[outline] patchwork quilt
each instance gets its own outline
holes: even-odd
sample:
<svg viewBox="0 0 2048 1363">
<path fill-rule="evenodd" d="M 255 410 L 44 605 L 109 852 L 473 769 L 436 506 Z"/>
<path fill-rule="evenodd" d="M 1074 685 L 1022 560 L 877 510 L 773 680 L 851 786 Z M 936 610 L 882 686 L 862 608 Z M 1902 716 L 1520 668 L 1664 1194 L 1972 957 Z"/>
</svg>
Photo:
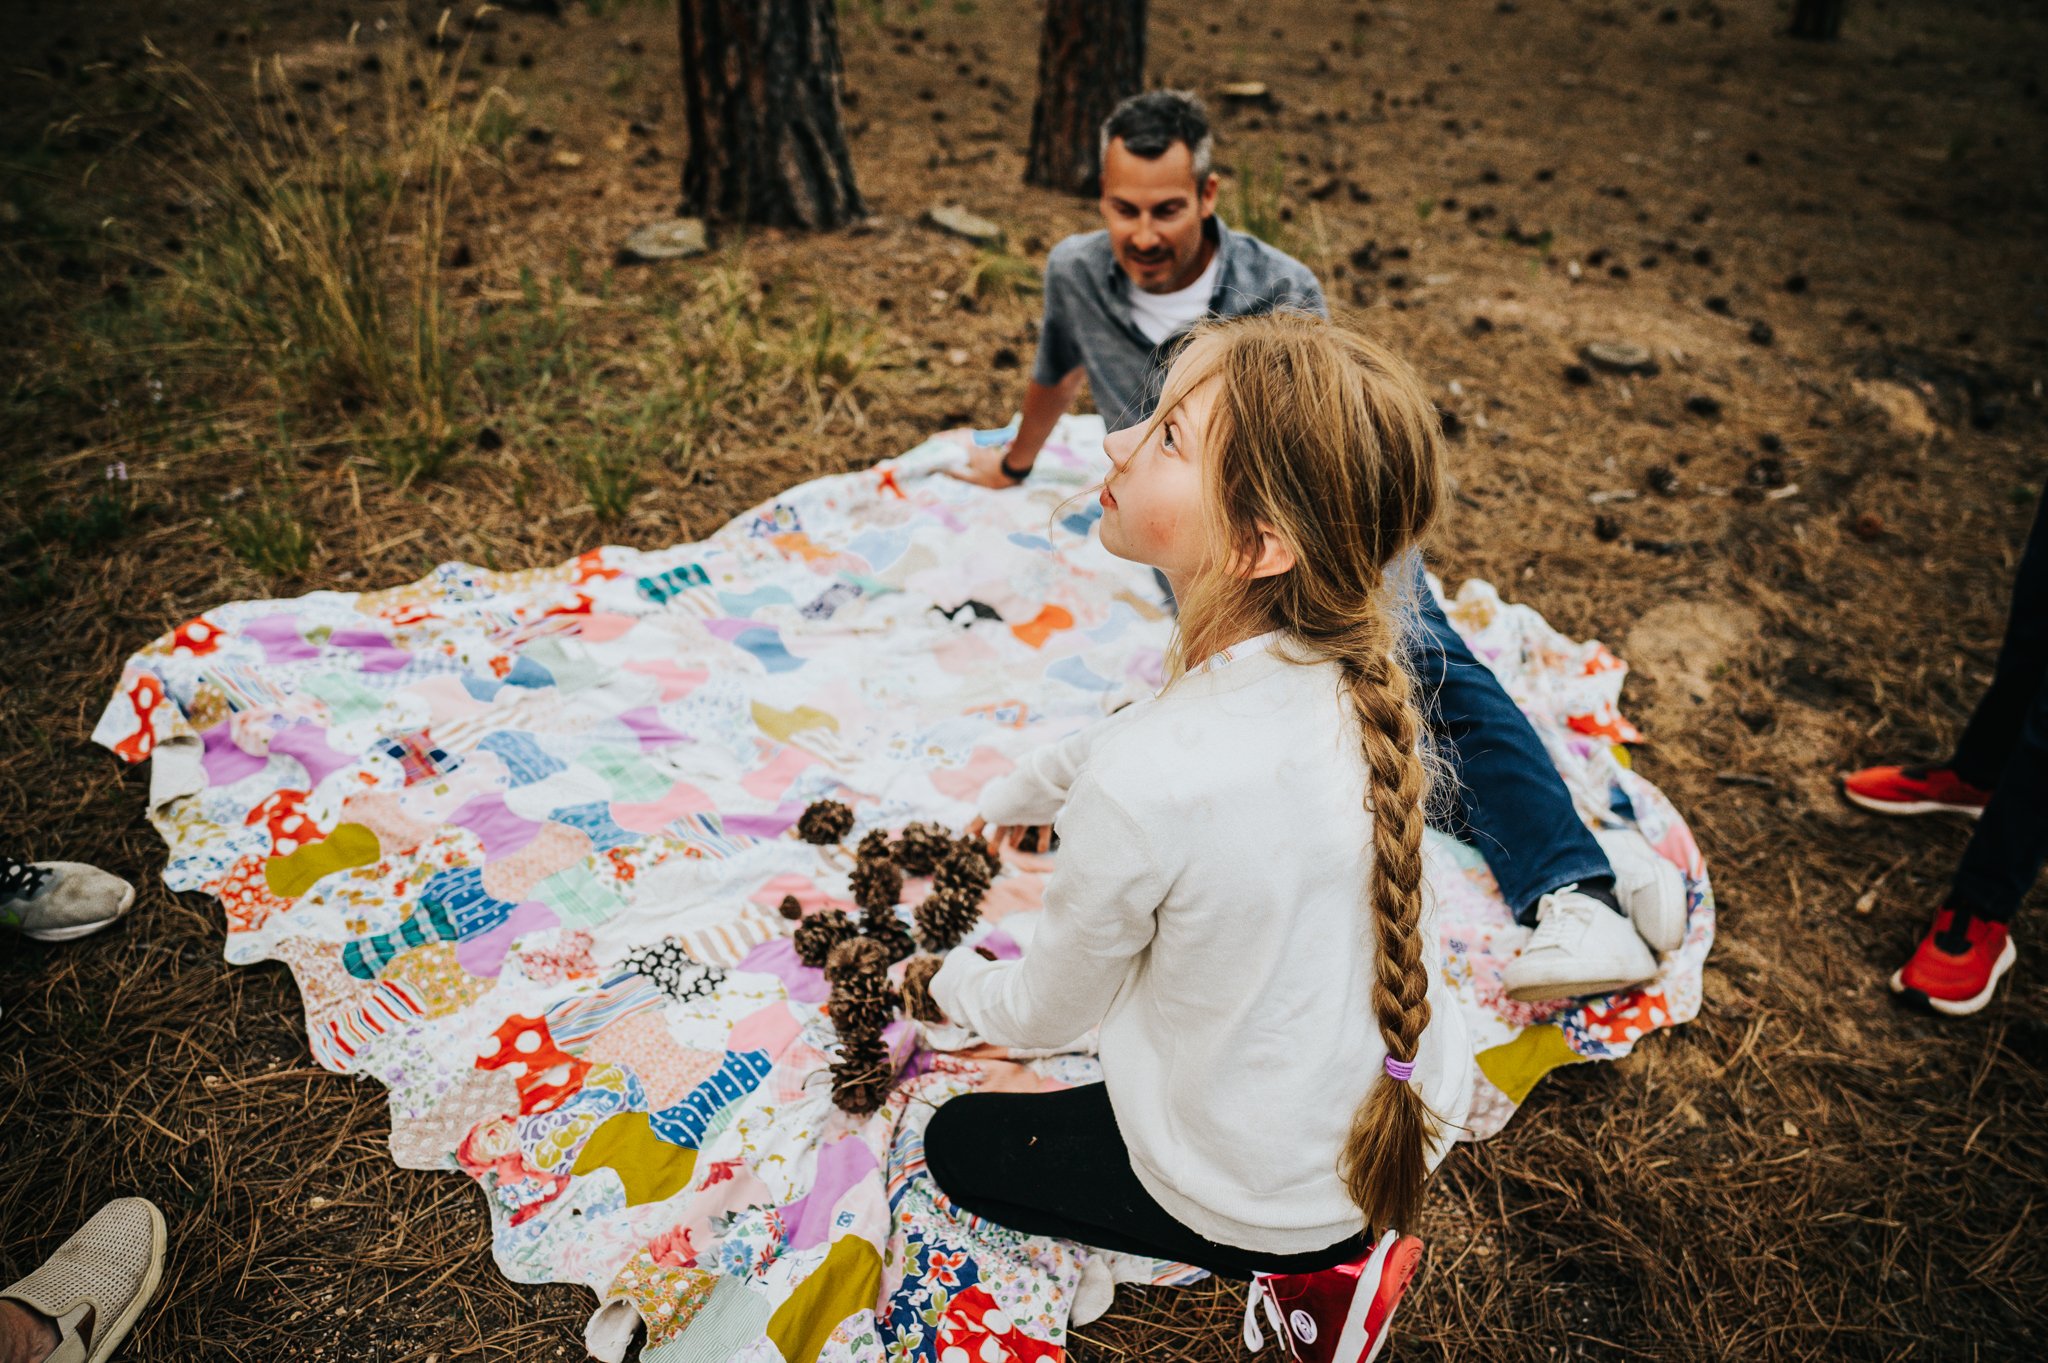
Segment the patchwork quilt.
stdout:
<svg viewBox="0 0 2048 1363">
<path fill-rule="evenodd" d="M 954 1048 L 902 1021 L 886 1034 L 901 1081 L 879 1113 L 856 1119 L 831 1105 L 828 1067 L 836 1045 L 821 974 L 797 961 L 779 903 L 849 907 L 850 854 L 801 842 L 790 830 L 810 800 L 851 803 L 860 833 L 920 819 L 964 826 L 979 790 L 1031 747 L 1091 722 L 1159 685 L 1172 620 L 1150 573 L 1102 550 L 1090 488 L 1106 470 L 1099 419 L 1065 421 L 1023 489 L 992 493 L 940 475 L 964 450 L 950 435 L 868 469 L 797 486 L 699 542 L 650 552 L 601 546 L 553 568 L 503 573 L 452 563 L 405 587 L 226 604 L 184 624 L 132 658 L 94 736 L 128 762 L 151 762 L 151 817 L 168 845 L 167 885 L 218 899 L 231 963 L 281 960 L 295 974 L 317 1063 L 388 1090 L 393 1159 L 474 1179 L 489 1207 L 497 1263 L 514 1280 L 586 1283 L 601 1299 L 586 1338 L 596 1356 L 618 1358 L 641 1323 L 647 1361 L 1057 1360 L 1082 1279 L 1175 1284 L 1199 1272 L 1007 1231 L 952 1208 L 923 1170 L 922 1130 L 935 1105 L 973 1089 L 1035 1090 L 1099 1078 L 1093 1056 Z M 1589 824 L 1638 827 L 1687 877 L 1690 931 L 1650 985 L 1609 999 L 1530 1007 L 1505 998 L 1500 973 L 1523 939 L 1474 850 L 1434 833 L 1427 848 L 1444 972 L 1475 1039 L 1474 1139 L 1494 1135 L 1547 1070 L 1626 1054 L 1645 1034 L 1695 1016 L 1715 916 L 1705 868 L 1685 824 L 1618 746 L 1639 738 L 1616 708 L 1626 668 L 1601 645 L 1567 639 L 1478 581 L 1448 601 L 1451 618 L 1530 716 Z M 972 940 L 1004 956 L 1021 951 L 1051 859 L 1014 852 Z"/>
</svg>

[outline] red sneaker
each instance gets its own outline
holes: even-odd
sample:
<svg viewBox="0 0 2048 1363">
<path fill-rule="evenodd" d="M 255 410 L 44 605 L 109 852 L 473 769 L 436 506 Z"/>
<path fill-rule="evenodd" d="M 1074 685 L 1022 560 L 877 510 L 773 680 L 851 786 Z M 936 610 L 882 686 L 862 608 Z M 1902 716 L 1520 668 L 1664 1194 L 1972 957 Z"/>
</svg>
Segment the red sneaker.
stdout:
<svg viewBox="0 0 2048 1363">
<path fill-rule="evenodd" d="M 1979 817 L 1991 794 L 1964 781 L 1948 768 L 1915 766 L 1875 766 L 1842 777 L 1842 791 L 1852 803 L 1883 814 L 1914 815 L 1938 812 L 1958 813 L 1973 818 Z"/>
<path fill-rule="evenodd" d="M 1890 977 L 1890 989 L 1943 1013 L 1958 1016 L 1975 1013 L 1988 1002 L 2000 978 L 2016 960 L 2016 950 L 2005 925 L 1957 913 L 1944 907 L 1906 965 Z"/>
<path fill-rule="evenodd" d="M 1423 1247 L 1419 1239 L 1389 1230 L 1367 1257 L 1310 1274 L 1256 1275 L 1249 1288 L 1244 1329 L 1245 1344 L 1256 1353 L 1266 1342 L 1257 1319 L 1261 1306 L 1288 1356 L 1303 1363 L 1371 1363 L 1385 1346 L 1393 1313 L 1420 1263 Z"/>
</svg>

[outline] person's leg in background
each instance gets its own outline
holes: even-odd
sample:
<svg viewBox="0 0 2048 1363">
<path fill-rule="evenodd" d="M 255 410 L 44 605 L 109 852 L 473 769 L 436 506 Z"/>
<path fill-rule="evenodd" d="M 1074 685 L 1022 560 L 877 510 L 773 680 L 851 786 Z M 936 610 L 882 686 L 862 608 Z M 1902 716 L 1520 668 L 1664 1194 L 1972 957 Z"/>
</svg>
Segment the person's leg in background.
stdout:
<svg viewBox="0 0 2048 1363">
<path fill-rule="evenodd" d="M 1911 959 L 1891 979 L 1892 989 L 1948 1014 L 1967 1014 L 1981 1009 L 2017 955 L 2009 934 L 2010 920 L 2048 862 L 2048 528 L 2048 499 L 2043 500 L 2021 557 L 2007 627 L 1990 686 L 1967 725 L 1949 768 L 1959 780 L 1990 793 L 1955 873 L 1949 895 Z"/>
<path fill-rule="evenodd" d="M 1413 601 L 1407 657 L 1426 721 L 1455 782 L 1449 832 L 1479 849 L 1517 920 L 1538 930 L 1503 977 L 1509 993 L 1518 999 L 1544 1000 L 1607 992 L 1649 978 L 1657 968 L 1648 944 L 1667 951 L 1683 939 L 1685 907 L 1683 879 L 1634 833 L 1597 838 L 1585 825 L 1539 737 L 1490 669 L 1473 655 L 1429 590 L 1419 552 L 1397 568 Z"/>
</svg>

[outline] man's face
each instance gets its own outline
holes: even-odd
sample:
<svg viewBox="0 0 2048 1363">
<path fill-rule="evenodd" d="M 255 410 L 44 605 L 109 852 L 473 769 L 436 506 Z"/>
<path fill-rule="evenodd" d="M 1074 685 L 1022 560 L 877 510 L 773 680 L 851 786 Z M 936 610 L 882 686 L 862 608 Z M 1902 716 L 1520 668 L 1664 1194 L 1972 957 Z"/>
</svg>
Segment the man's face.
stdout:
<svg viewBox="0 0 2048 1363">
<path fill-rule="evenodd" d="M 1109 142 L 1102 173 L 1102 207 L 1116 260 L 1138 288 L 1151 293 L 1171 293 L 1192 284 L 1202 268 L 1204 225 L 1214 210 L 1219 181 L 1212 172 L 1201 185 L 1195 180 L 1191 149 L 1183 142 L 1173 142 L 1161 156 L 1148 159 L 1134 155 L 1119 137 Z"/>
</svg>

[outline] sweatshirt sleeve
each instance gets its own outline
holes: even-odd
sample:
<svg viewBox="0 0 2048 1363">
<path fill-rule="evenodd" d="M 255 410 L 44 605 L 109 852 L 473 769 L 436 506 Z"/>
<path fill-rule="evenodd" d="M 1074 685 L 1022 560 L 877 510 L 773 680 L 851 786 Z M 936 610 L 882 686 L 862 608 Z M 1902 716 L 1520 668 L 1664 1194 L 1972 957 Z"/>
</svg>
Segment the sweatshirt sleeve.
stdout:
<svg viewBox="0 0 2048 1363">
<path fill-rule="evenodd" d="M 1167 883 L 1137 823 L 1091 777 L 1076 779 L 1057 821 L 1062 846 L 1043 895 L 1044 913 L 1022 960 L 988 961 L 966 947 L 953 950 L 931 982 L 933 997 L 952 1022 L 967 1026 L 991 1043 L 1022 1047 L 1055 1047 L 1072 1041 L 1100 1023 L 1129 973 L 1132 959 L 1150 943 Z"/>
<path fill-rule="evenodd" d="M 979 813 L 990 826 L 1036 826 L 1052 823 L 1064 804 L 1095 739 L 1108 721 L 1092 724 L 1055 743 L 1045 744 L 1031 751 L 1011 773 L 990 782 L 983 788 L 978 801 Z"/>
</svg>

